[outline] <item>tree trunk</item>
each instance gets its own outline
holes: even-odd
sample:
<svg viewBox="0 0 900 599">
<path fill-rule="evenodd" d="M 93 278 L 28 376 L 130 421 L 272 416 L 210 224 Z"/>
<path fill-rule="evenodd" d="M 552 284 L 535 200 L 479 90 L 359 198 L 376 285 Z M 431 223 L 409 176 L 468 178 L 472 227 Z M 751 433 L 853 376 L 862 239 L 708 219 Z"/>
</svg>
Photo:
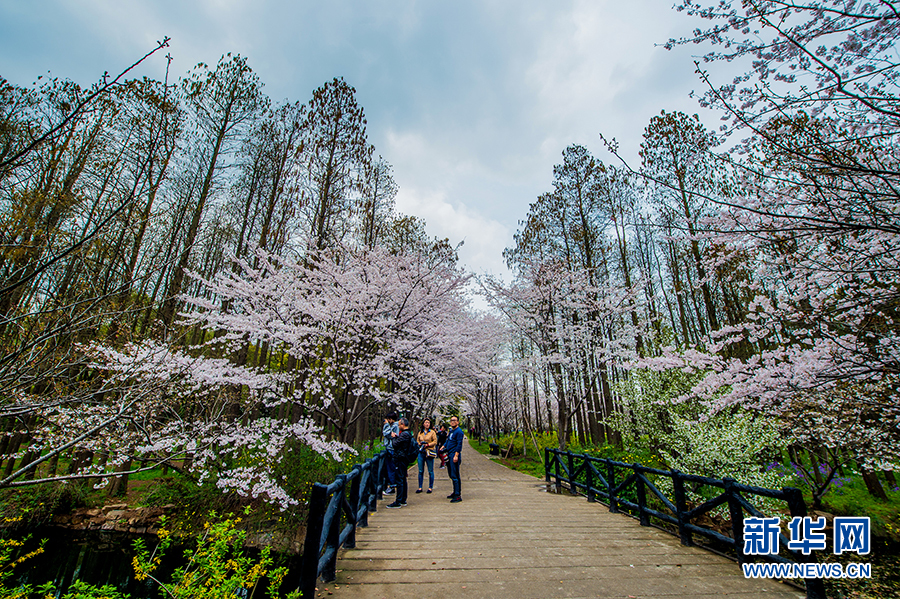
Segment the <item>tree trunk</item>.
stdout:
<svg viewBox="0 0 900 599">
<path fill-rule="evenodd" d="M 238 83 L 236 79 L 232 92 L 231 102 L 227 107 L 219 126 L 200 193 L 186 237 L 184 247 L 182 251 L 167 292 L 165 301 L 160 312 L 160 319 L 168 330 L 171 325 L 177 303 L 177 295 L 181 292 L 185 271 L 189 265 L 190 257 L 200 226 L 202 215 L 209 196 L 221 148 L 231 121 L 231 112 Z"/>
<path fill-rule="evenodd" d="M 129 479 L 129 474 L 123 474 L 114 477 L 108 490 L 108 497 L 122 497 L 127 494 Z M 126 472 L 132 469 L 133 457 L 129 454 L 128 458 L 116 468 L 116 472 Z"/>
<path fill-rule="evenodd" d="M 862 477 L 865 484 L 870 494 L 877 499 L 883 501 L 887 501 L 888 499 L 883 487 L 875 472 L 865 469 L 861 469 Z"/>
</svg>

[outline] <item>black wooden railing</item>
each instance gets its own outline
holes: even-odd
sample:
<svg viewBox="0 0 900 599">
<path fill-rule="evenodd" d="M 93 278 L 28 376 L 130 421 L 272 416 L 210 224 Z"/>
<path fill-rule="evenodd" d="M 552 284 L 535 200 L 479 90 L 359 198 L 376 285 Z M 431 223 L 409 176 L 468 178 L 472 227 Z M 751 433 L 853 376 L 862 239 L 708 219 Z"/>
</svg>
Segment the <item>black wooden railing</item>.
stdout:
<svg viewBox="0 0 900 599">
<path fill-rule="evenodd" d="M 652 518 L 673 525 L 683 545 L 692 546 L 694 534 L 702 535 L 732 549 L 739 564 L 756 557 L 762 557 L 771 561 L 805 563 L 815 561 L 814 553 L 805 557 L 801 552 L 786 551 L 790 558 L 778 555 L 762 556 L 744 556 L 743 521 L 745 510 L 751 517 L 765 517 L 747 498 L 755 496 L 786 501 L 791 517 L 808 515 L 800 490 L 793 488 L 774 490 L 740 484 L 730 478 L 716 479 L 683 473 L 673 470 L 660 470 L 637 464 L 629 464 L 608 459 L 545 448 L 545 481 L 554 485 L 560 493 L 564 482 L 572 495 L 584 494 L 589 502 L 600 501 L 608 506 L 610 512 L 618 513 L 622 507 L 637 518 L 642 526 L 649 526 Z M 731 523 L 732 537 L 696 523 L 697 519 L 718 507 L 727 504 Z M 711 487 L 722 491 L 698 505 L 688 505 L 686 485 Z M 805 579 L 808 599 L 825 599 L 824 585 L 821 579 Z M 661 492 L 648 475 L 672 479 L 672 498 Z M 788 540 L 780 533 L 780 547 L 786 547 Z"/>
<path fill-rule="evenodd" d="M 384 451 L 356 466 L 349 473 L 340 475 L 329 485 L 315 483 L 311 491 L 307 529 L 301 564 L 300 585 L 301 596 L 305 599 L 315 598 L 316 582 L 320 576 L 326 583 L 335 580 L 337 553 L 340 547 L 353 548 L 355 543 L 356 528 L 367 526 L 368 511 L 376 512 L 377 500 L 382 498 L 382 484 L 386 477 L 385 459 L 388 454 Z"/>
</svg>

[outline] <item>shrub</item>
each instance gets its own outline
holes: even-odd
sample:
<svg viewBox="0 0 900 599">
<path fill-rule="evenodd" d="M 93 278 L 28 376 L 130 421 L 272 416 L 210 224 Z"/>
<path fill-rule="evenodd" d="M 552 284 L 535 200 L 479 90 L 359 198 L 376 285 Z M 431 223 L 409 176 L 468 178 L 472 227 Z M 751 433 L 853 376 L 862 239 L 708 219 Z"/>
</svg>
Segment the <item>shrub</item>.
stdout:
<svg viewBox="0 0 900 599">
<path fill-rule="evenodd" d="M 89 505 L 89 489 L 86 482 L 59 481 L 59 482 L 9 489 L 0 492 L 0 518 L 5 519 L 5 525 L 14 528 L 31 528 L 47 524 L 54 515 L 68 513 L 77 508 Z"/>
<path fill-rule="evenodd" d="M 165 553 L 176 542 L 175 537 L 165 525 L 158 531 L 159 546 L 151 553 L 142 539 L 135 541 L 136 556 L 133 561 L 135 576 L 139 581 L 150 579 L 156 581 L 165 591 L 166 596 L 175 599 L 190 599 L 198 597 L 227 599 L 237 596 L 241 589 L 246 589 L 251 596 L 255 587 L 268 577 L 271 597 L 279 597 L 277 590 L 287 573 L 287 567 L 276 567 L 269 547 L 263 548 L 258 559 L 251 558 L 245 553 L 244 544 L 247 532 L 236 528 L 242 517 L 221 519 L 212 512 L 204 527 L 204 533 L 196 540 L 196 545 L 185 550 L 184 555 L 186 565 L 174 571 L 170 582 L 155 579 L 154 574 Z M 287 599 L 299 598 L 298 591 L 287 594 Z"/>
</svg>

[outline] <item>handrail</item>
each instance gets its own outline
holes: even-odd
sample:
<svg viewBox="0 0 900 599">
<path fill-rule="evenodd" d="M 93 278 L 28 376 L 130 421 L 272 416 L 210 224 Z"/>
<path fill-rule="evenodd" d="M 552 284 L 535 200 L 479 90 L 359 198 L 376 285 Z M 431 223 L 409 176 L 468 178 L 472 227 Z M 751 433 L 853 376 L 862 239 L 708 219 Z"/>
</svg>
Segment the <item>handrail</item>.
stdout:
<svg viewBox="0 0 900 599">
<path fill-rule="evenodd" d="M 801 491 L 788 487 L 775 490 L 741 484 L 730 478 L 717 479 L 684 473 L 674 470 L 664 470 L 571 452 L 545 448 L 545 482 L 555 485 L 557 493 L 561 493 L 564 482 L 572 495 L 585 495 L 592 504 L 600 497 L 612 513 L 619 513 L 621 505 L 635 512 L 642 526 L 651 525 L 651 517 L 676 526 L 682 545 L 693 546 L 693 534 L 699 534 L 715 540 L 733 548 L 739 565 L 748 560 L 744 553 L 743 530 L 744 511 L 754 517 L 763 517 L 761 513 L 745 496 L 759 496 L 786 501 L 792 517 L 808 515 Z M 732 536 L 728 537 L 712 529 L 692 522 L 697 517 L 727 503 L 732 526 Z M 685 482 L 706 485 L 721 489 L 722 493 L 688 510 L 685 489 Z M 825 591 L 822 579 L 805 579 L 807 599 L 826 599 Z M 647 476 L 648 474 L 672 479 L 673 497 L 667 498 Z M 815 562 L 815 556 L 787 550 L 795 562 L 802 563 Z M 649 507 L 647 503 L 648 490 L 661 501 L 663 511 Z M 790 559 L 776 555 L 761 557 L 774 561 L 791 563 Z M 634 489 L 635 502 L 623 497 L 623 492 Z M 787 548 L 787 539 L 780 534 L 780 544 Z"/>
<path fill-rule="evenodd" d="M 385 460 L 388 452 L 383 451 L 362 463 L 355 465 L 349 473 L 341 474 L 329 485 L 314 483 L 310 495 L 308 520 L 300 571 L 300 590 L 302 599 L 314 598 L 316 583 L 320 575 L 325 583 L 335 580 L 337 552 L 342 547 L 355 548 L 356 527 L 366 527 L 368 523 L 368 512 L 376 512 L 377 500 L 382 499 L 382 484 L 386 478 Z"/>
</svg>

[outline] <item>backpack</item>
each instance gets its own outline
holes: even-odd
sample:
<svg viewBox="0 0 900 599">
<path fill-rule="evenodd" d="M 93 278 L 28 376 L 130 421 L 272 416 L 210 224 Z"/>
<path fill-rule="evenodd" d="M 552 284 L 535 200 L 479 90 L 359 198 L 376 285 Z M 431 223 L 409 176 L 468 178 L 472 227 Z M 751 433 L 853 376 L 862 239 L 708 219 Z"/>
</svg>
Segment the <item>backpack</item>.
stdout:
<svg viewBox="0 0 900 599">
<path fill-rule="evenodd" d="M 412 435 L 408 431 L 404 431 L 405 435 L 405 443 L 403 433 L 396 439 L 397 443 L 393 446 L 395 460 L 402 463 L 409 464 L 417 459 L 418 449 L 418 445 Z"/>
</svg>

